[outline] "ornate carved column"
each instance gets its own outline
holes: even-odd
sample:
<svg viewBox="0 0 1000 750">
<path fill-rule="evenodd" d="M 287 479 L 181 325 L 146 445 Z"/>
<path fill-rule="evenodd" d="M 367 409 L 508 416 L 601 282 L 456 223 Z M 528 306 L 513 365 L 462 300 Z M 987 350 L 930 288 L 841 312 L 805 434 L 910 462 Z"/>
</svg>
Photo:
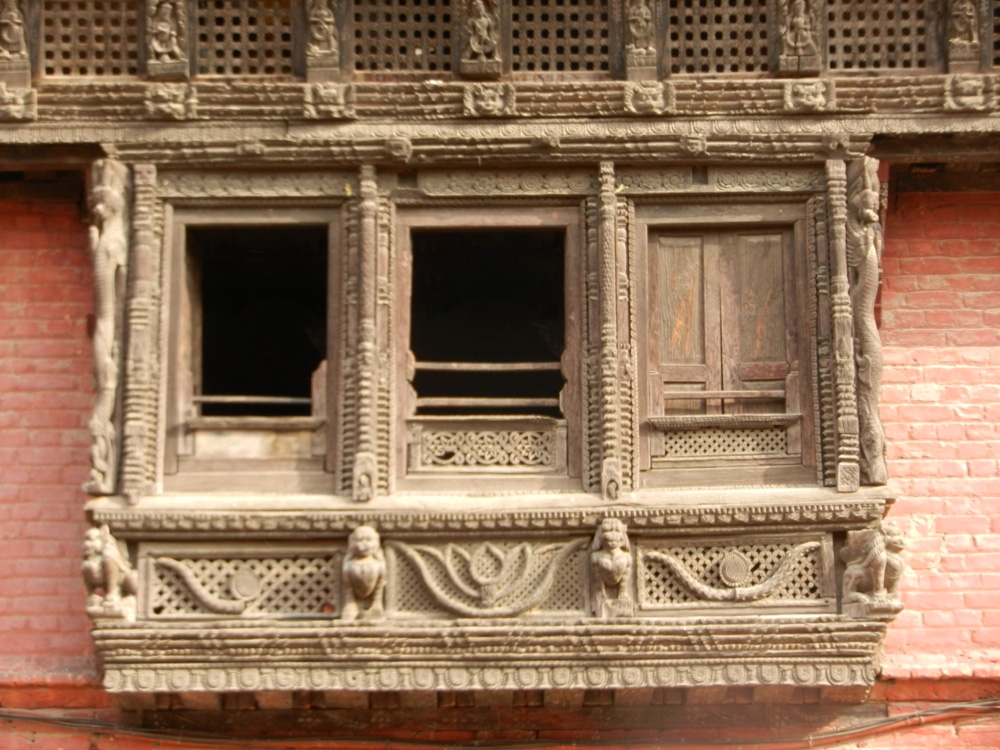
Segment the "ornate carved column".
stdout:
<svg viewBox="0 0 1000 750">
<path fill-rule="evenodd" d="M 313 83 L 335 81 L 340 78 L 340 27 L 338 13 L 337 0 L 306 0 L 306 21 L 308 29 L 308 43 L 306 49 L 306 81 Z"/>
<path fill-rule="evenodd" d="M 500 0 L 463 0 L 461 5 L 459 37 L 462 48 L 462 55 L 460 61 L 460 74 L 466 78 L 498 78 L 502 71 L 502 62 Z"/>
<path fill-rule="evenodd" d="M 826 161 L 828 196 L 831 278 L 831 294 L 837 425 L 837 463 L 836 484 L 840 492 L 854 492 L 860 487 L 859 453 L 859 430 L 855 382 L 853 319 L 848 277 L 846 232 L 847 214 L 847 184 L 845 163 L 837 158 Z"/>
<path fill-rule="evenodd" d="M 377 485 L 376 436 L 377 347 L 376 308 L 378 217 L 379 208 L 375 167 L 363 164 L 360 173 L 360 187 L 359 224 L 360 246 L 358 292 L 358 323 L 357 378 L 358 428 L 357 451 L 354 458 L 352 496 L 355 501 L 366 502 L 374 497 Z"/>
<path fill-rule="evenodd" d="M 161 260 L 156 243 L 156 224 L 157 190 L 155 165 L 140 164 L 133 167 L 132 247 L 130 257 L 126 315 L 128 333 L 125 366 L 122 490 L 132 504 L 154 489 L 156 483 L 158 446 L 159 370 L 158 321 L 154 313 L 158 308 L 160 268 Z"/>
<path fill-rule="evenodd" d="M 189 22 L 186 0 L 145 0 L 145 45 L 147 77 L 151 79 L 188 79 L 190 75 L 190 60 L 188 28 Z"/>
<path fill-rule="evenodd" d="M 981 33 L 980 4 L 973 0 L 950 0 L 946 28 L 947 40 L 946 49 L 948 72 L 959 73 L 978 72 L 981 66 Z"/>
<path fill-rule="evenodd" d="M 819 0 L 778 0 L 778 17 L 776 26 L 778 34 L 778 59 L 777 72 L 785 74 L 818 75 L 822 68 L 821 34 L 822 25 Z"/>
<path fill-rule="evenodd" d="M 600 184 L 598 200 L 598 283 L 600 330 L 600 350 L 599 361 L 600 383 L 601 491 L 605 499 L 616 500 L 622 490 L 622 459 L 621 420 L 619 410 L 618 321 L 617 305 L 618 289 L 617 266 L 617 223 L 618 215 L 613 162 L 601 162 L 600 167 Z"/>
<path fill-rule="evenodd" d="M 83 490 L 94 495 L 112 494 L 115 490 L 118 461 L 118 426 L 120 422 L 119 388 L 121 361 L 122 315 L 120 294 L 127 265 L 127 167 L 114 159 L 102 159 L 93 164 L 89 199 L 92 223 L 89 232 L 94 281 L 95 329 L 94 334 L 94 362 L 95 404 L 88 424 L 91 435 L 91 470 Z"/>
</svg>

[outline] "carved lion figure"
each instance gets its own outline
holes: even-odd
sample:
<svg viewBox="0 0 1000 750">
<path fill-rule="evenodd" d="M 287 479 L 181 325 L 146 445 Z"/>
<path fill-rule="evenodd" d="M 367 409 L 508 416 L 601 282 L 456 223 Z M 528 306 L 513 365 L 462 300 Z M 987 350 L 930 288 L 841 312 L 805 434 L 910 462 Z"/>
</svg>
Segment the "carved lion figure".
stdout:
<svg viewBox="0 0 1000 750">
<path fill-rule="evenodd" d="M 386 579 L 386 564 L 378 532 L 372 526 L 360 526 L 349 535 L 346 555 L 342 566 L 344 603 L 341 616 L 343 620 L 366 619 L 377 619 L 383 615 L 383 591 Z"/>
<path fill-rule="evenodd" d="M 632 567 L 632 560 L 626 525 L 619 519 L 607 518 L 602 520 L 593 540 L 590 557 L 591 571 L 592 601 L 595 615 L 601 617 L 630 616 L 633 612 L 633 603 L 628 590 L 629 575 Z"/>
<path fill-rule="evenodd" d="M 111 534 L 108 525 L 87 530 L 84 541 L 82 571 L 88 591 L 87 612 L 92 616 L 123 617 L 130 620 L 134 617 L 135 597 L 138 587 L 138 575 Z"/>
<path fill-rule="evenodd" d="M 904 544 L 902 535 L 894 524 L 887 522 L 875 528 L 865 529 L 848 533 L 847 545 L 840 551 L 841 558 L 846 564 L 843 580 L 843 603 L 867 605 L 871 610 L 898 611 L 901 607 L 898 597 L 899 583 L 905 568 L 901 555 Z"/>
</svg>

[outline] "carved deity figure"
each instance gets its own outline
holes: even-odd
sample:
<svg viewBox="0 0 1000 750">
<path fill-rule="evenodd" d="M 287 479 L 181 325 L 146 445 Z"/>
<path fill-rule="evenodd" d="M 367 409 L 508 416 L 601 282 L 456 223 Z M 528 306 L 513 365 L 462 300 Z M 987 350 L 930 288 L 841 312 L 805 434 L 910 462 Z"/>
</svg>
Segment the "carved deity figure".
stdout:
<svg viewBox="0 0 1000 750">
<path fill-rule="evenodd" d="M 336 17 L 329 0 L 311 0 L 308 7 L 309 40 L 306 54 L 310 57 L 336 57 L 339 53 L 339 47 Z"/>
<path fill-rule="evenodd" d="M 630 616 L 634 613 L 634 605 L 629 592 L 629 587 L 632 559 L 626 525 L 619 519 L 607 518 L 602 520 L 592 543 L 590 556 L 591 572 L 592 606 L 596 616 L 603 618 Z"/>
<path fill-rule="evenodd" d="M 347 551 L 342 568 L 344 604 L 341 617 L 345 620 L 366 619 L 377 619 L 383 616 L 383 591 L 386 580 L 386 563 L 378 532 L 371 526 L 360 526 L 351 533 L 348 539 Z"/>
<path fill-rule="evenodd" d="M 116 404 L 119 379 L 120 343 L 116 334 L 119 294 L 123 281 L 127 249 L 125 218 L 125 168 L 121 163 L 110 160 L 101 160 L 94 165 L 94 183 L 90 196 L 92 223 L 89 232 L 95 287 L 94 374 L 96 399 L 89 425 L 92 438 L 90 476 L 83 489 L 94 495 L 113 491 L 114 475 L 115 430 L 112 419 Z"/>
<path fill-rule="evenodd" d="M 111 534 L 108 526 L 104 525 L 99 528 L 91 528 L 86 532 L 84 541 L 82 571 L 88 594 L 86 608 L 90 617 L 109 617 L 135 620 L 135 596 L 138 586 L 138 574 L 132 567 L 125 553 Z"/>
<path fill-rule="evenodd" d="M 24 18 L 19 7 L 19 0 L 3 0 L 0 10 L 0 59 L 10 60 L 27 58 L 27 51 Z"/>
<path fill-rule="evenodd" d="M 495 59 L 497 46 L 497 26 L 493 17 L 487 9 L 483 0 L 472 0 L 467 23 L 467 33 L 468 37 L 467 50 L 467 58 L 473 60 L 488 60 Z"/>
<path fill-rule="evenodd" d="M 850 270 L 850 293 L 855 323 L 855 360 L 858 384 L 857 390 L 862 479 L 866 484 L 883 485 L 889 480 L 885 458 L 885 438 L 878 411 L 882 377 L 883 361 L 880 339 L 874 315 L 875 302 L 878 289 L 882 247 L 882 238 L 879 213 L 880 199 L 875 161 L 867 158 L 861 166 L 860 179 L 855 179 L 850 190 L 846 230 L 847 238 L 847 257 Z"/>
<path fill-rule="evenodd" d="M 629 36 L 627 44 L 630 48 L 639 51 L 650 51 L 654 49 L 653 39 L 654 35 L 652 11 L 646 0 L 632 0 L 628 5 L 626 12 Z"/>
<path fill-rule="evenodd" d="M 152 56 L 157 62 L 170 62 L 180 60 L 184 58 L 182 43 L 184 24 L 183 14 L 185 10 L 182 3 L 177 0 L 159 0 L 156 4 L 149 22 L 149 49 Z"/>
<path fill-rule="evenodd" d="M 950 21 L 949 43 L 967 46 L 978 45 L 979 39 L 978 19 L 975 3 L 971 0 L 954 0 L 951 6 Z"/>
<path fill-rule="evenodd" d="M 818 46 L 811 13 L 808 5 L 807 0 L 792 0 L 786 5 L 782 28 L 782 38 L 785 54 L 806 55 L 818 55 Z"/>
<path fill-rule="evenodd" d="M 896 613 L 903 608 L 898 596 L 899 583 L 905 569 L 901 554 L 904 547 L 904 540 L 897 527 L 892 522 L 884 522 L 877 527 L 848 532 L 847 545 L 839 553 L 846 566 L 843 579 L 843 602 L 845 610 L 848 614 L 864 616 L 871 613 Z"/>
</svg>

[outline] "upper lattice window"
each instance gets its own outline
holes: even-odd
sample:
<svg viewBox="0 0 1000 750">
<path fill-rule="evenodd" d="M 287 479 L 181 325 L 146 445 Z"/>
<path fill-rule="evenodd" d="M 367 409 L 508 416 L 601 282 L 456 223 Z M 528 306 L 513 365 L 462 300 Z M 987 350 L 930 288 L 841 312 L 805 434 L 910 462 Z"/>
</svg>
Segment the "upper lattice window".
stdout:
<svg viewBox="0 0 1000 750">
<path fill-rule="evenodd" d="M 385 71 L 446 72 L 452 69 L 452 17 L 451 0 L 354 0 L 353 7 L 354 37 L 354 66 L 357 71 Z"/>
<path fill-rule="evenodd" d="M 668 4 L 668 45 L 672 73 L 718 74 L 725 73 L 760 73 L 768 70 L 767 0 L 670 0 Z"/>
<path fill-rule="evenodd" d="M 607 0 L 511 0 L 511 65 L 514 72 L 600 72 L 609 70 L 609 5 Z"/>
<path fill-rule="evenodd" d="M 928 67 L 927 35 L 928 27 L 924 0 L 892 0 L 875 4 L 869 0 L 828 0 L 827 28 L 828 32 L 828 64 L 830 70 L 843 71 L 881 69 L 919 70 Z"/>
<path fill-rule="evenodd" d="M 42 36 L 41 43 L 44 74 L 48 77 L 73 76 L 100 77 L 133 76 L 138 72 L 138 3 L 122 0 L 74 0 L 57 2 L 47 1 L 42 7 Z"/>
<path fill-rule="evenodd" d="M 197 72 L 201 75 L 242 76 L 292 76 L 292 0 L 199 0 L 197 7 Z"/>
</svg>

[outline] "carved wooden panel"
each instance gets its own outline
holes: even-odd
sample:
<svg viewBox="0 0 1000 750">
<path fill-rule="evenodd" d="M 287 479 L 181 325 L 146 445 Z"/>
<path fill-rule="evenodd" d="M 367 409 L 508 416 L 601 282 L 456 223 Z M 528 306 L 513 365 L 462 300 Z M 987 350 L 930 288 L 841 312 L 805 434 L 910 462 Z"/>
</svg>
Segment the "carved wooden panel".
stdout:
<svg viewBox="0 0 1000 750">
<path fill-rule="evenodd" d="M 201 75 L 240 76 L 290 76 L 292 72 L 292 0 L 198 0 L 196 21 L 197 49 L 197 72 Z"/>
<path fill-rule="evenodd" d="M 111 77 L 134 76 L 138 71 L 138 25 L 139 3 L 126 0 L 46 0 L 42 5 L 41 56 L 45 77 Z"/>
<path fill-rule="evenodd" d="M 664 457 L 669 459 L 682 458 L 735 457 L 750 457 L 783 456 L 787 455 L 787 437 L 785 428 L 772 426 L 745 426 L 737 428 L 706 427 L 694 430 L 672 430 L 664 433 Z"/>
<path fill-rule="evenodd" d="M 667 48 L 669 53 L 670 72 L 675 74 L 722 73 L 760 73 L 768 70 L 767 0 L 746 0 L 738 5 L 724 0 L 667 0 Z"/>
<path fill-rule="evenodd" d="M 511 0 L 511 67 L 514 72 L 545 73 L 570 72 L 607 72 L 609 68 L 609 52 L 610 10 L 608 0 Z"/>
<path fill-rule="evenodd" d="M 356 71 L 447 72 L 451 70 L 453 54 L 452 5 L 451 0 L 419 0 L 415 2 L 404 0 L 352 0 L 354 67 Z"/>
<path fill-rule="evenodd" d="M 873 3 L 868 0 L 840 0 L 828 4 L 827 22 L 828 68 L 833 71 L 876 70 L 885 69 L 906 72 L 920 72 L 934 66 L 927 39 L 931 24 L 924 0 L 893 0 L 886 2 Z"/>
</svg>

